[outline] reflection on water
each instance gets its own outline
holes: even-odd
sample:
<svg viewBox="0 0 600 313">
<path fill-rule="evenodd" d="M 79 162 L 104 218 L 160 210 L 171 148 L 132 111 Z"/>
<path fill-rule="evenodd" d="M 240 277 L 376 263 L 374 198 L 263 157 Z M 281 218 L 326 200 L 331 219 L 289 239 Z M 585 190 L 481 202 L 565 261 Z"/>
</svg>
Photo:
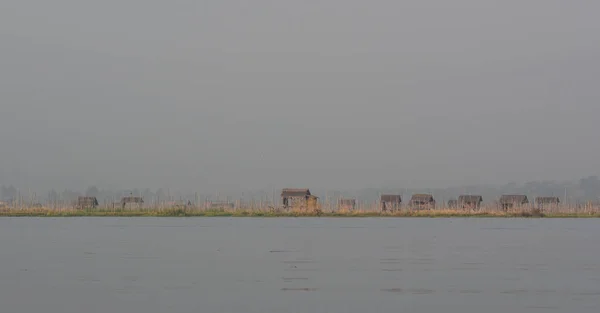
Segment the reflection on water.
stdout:
<svg viewBox="0 0 600 313">
<path fill-rule="evenodd" d="M 3 312 L 47 312 L 51 313 L 80 312 L 244 312 L 416 312 L 600 312 L 600 230 L 596 220 L 551 219 L 514 219 L 276 218 L 0 218 L 0 301 Z"/>
</svg>

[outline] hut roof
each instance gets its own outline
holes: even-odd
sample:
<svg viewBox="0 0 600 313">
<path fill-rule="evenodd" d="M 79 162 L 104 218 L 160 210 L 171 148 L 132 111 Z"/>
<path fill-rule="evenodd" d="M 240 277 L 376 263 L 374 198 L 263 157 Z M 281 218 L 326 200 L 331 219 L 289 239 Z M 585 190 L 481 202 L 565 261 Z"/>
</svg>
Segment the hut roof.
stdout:
<svg viewBox="0 0 600 313">
<path fill-rule="evenodd" d="M 430 194 L 415 194 L 411 196 L 411 201 L 424 202 L 433 202 L 434 200 L 433 196 Z"/>
<path fill-rule="evenodd" d="M 400 195 L 382 194 L 380 198 L 380 202 L 400 203 L 402 202 L 401 196 Z"/>
<path fill-rule="evenodd" d="M 79 205 L 98 205 L 98 202 L 96 197 L 84 196 L 79 196 L 77 201 Z"/>
<path fill-rule="evenodd" d="M 525 204 L 529 203 L 528 199 L 526 195 L 502 195 L 499 200 L 501 204 Z"/>
<path fill-rule="evenodd" d="M 479 203 L 483 201 L 483 200 L 482 196 L 478 195 L 462 195 L 458 197 L 458 202 L 463 203 Z"/>
<path fill-rule="evenodd" d="M 134 197 L 131 196 L 127 197 L 123 197 L 121 201 L 121 203 L 144 203 L 143 198 L 141 197 Z"/>
<path fill-rule="evenodd" d="M 281 193 L 281 197 L 303 197 L 310 196 L 311 194 L 309 189 L 300 189 L 288 188 L 284 188 Z"/>
<path fill-rule="evenodd" d="M 558 197 L 536 197 L 535 202 L 539 204 L 556 204 L 560 203 L 560 201 Z"/>
</svg>

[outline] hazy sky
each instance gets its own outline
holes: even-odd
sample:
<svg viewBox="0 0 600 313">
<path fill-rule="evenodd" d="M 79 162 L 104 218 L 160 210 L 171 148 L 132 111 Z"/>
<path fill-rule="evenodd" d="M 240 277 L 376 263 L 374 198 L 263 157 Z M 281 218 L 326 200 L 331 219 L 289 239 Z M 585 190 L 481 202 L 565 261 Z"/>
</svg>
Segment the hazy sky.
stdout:
<svg viewBox="0 0 600 313">
<path fill-rule="evenodd" d="M 594 0 L 370 0 L 243 1 L 159 0 L 1 0 L 0 9 L 0 183 L 48 189 L 99 186 L 201 189 L 282 187 L 345 188 L 378 187 L 431 187 L 551 179 L 573 179 L 600 173 L 600 18 L 600 1 Z"/>
</svg>

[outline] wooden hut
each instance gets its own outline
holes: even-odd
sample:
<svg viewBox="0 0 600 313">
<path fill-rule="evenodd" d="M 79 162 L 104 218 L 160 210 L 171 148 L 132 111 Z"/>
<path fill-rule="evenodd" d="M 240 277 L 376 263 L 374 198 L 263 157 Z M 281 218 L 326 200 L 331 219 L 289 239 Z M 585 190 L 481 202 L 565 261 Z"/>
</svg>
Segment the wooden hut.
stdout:
<svg viewBox="0 0 600 313">
<path fill-rule="evenodd" d="M 401 195 L 386 194 L 382 194 L 380 197 L 380 207 L 382 212 L 399 210 L 401 208 L 402 200 Z"/>
<path fill-rule="evenodd" d="M 478 195 L 460 195 L 458 199 L 458 207 L 465 209 L 479 209 L 483 200 L 482 196 Z"/>
<path fill-rule="evenodd" d="M 79 196 L 77 200 L 77 207 L 78 209 L 91 208 L 95 208 L 98 206 L 98 202 L 96 197 L 84 196 Z"/>
<path fill-rule="evenodd" d="M 356 207 L 356 199 L 340 199 L 338 202 L 338 209 L 341 210 L 354 210 Z"/>
<path fill-rule="evenodd" d="M 430 194 L 414 194 L 411 198 L 411 199 L 409 203 L 410 207 L 414 209 L 431 209 L 435 208 L 435 201 L 432 195 Z"/>
<path fill-rule="evenodd" d="M 544 196 L 542 197 L 536 197 L 535 200 L 535 204 L 537 208 L 541 210 L 545 209 L 556 208 L 559 206 L 560 202 L 559 198 L 551 196 L 552 197 Z"/>
<path fill-rule="evenodd" d="M 298 208 L 317 209 L 318 205 L 318 197 L 311 194 L 309 189 L 308 189 L 283 188 L 281 194 L 282 203 L 284 208 Z"/>
<path fill-rule="evenodd" d="M 528 197 L 525 195 L 502 195 L 499 200 L 500 207 L 504 210 L 507 210 L 516 207 L 520 207 L 528 204 L 529 202 Z"/>
<path fill-rule="evenodd" d="M 123 209 L 127 208 L 125 207 L 132 208 L 138 208 L 142 207 L 144 202 L 142 197 L 139 197 L 130 196 L 126 197 L 123 197 L 120 202 Z"/>
</svg>

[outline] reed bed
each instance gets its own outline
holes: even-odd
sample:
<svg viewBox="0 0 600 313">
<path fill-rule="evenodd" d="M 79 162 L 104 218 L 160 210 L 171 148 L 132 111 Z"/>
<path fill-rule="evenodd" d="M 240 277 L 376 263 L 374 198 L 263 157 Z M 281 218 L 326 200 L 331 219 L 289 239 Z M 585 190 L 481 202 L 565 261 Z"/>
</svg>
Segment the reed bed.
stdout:
<svg viewBox="0 0 600 313">
<path fill-rule="evenodd" d="M 376 209 L 339 209 L 331 208 L 326 210 L 318 209 L 313 210 L 301 208 L 288 209 L 268 207 L 264 208 L 236 208 L 208 209 L 190 206 L 175 206 L 173 207 L 124 209 L 120 208 L 106 208 L 102 207 L 90 209 L 79 209 L 70 207 L 60 208 L 37 207 L 11 208 L 0 208 L 0 216 L 39 216 L 58 217 L 97 216 L 148 217 L 239 217 L 432 217 L 496 217 L 500 218 L 521 217 L 555 218 L 590 217 L 600 217 L 600 207 L 592 206 L 577 207 L 565 206 L 542 209 L 527 207 L 514 208 L 507 210 L 503 210 L 495 206 L 485 206 L 475 210 L 471 209 L 440 207 L 433 209 L 415 209 L 405 208 L 395 211 L 382 212 Z"/>
</svg>

